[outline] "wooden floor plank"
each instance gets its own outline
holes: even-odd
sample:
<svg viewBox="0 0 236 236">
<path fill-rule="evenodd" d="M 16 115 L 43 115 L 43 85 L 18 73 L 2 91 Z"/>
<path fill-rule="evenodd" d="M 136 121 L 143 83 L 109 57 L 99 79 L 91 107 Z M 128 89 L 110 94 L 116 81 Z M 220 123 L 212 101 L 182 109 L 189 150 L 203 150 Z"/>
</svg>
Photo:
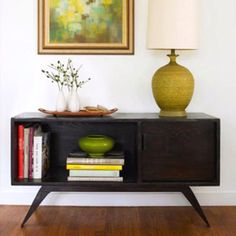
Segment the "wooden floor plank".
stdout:
<svg viewBox="0 0 236 236">
<path fill-rule="evenodd" d="M 180 236 L 236 236 L 236 207 L 204 207 L 204 210 L 211 224 L 212 228 L 207 228 L 204 223 L 191 207 L 101 207 L 54 207 L 44 206 L 40 207 L 27 223 L 24 228 L 20 228 L 21 223 L 28 209 L 26 206 L 0 206 L 0 236 L 91 236 Z"/>
</svg>

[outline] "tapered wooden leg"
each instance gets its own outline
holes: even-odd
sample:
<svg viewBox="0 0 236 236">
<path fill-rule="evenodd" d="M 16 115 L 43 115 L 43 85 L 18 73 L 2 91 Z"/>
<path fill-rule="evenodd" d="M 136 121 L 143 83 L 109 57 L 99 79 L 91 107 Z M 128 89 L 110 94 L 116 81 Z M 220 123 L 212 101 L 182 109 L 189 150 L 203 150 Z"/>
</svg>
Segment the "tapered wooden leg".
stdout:
<svg viewBox="0 0 236 236">
<path fill-rule="evenodd" d="M 209 228 L 210 226 L 210 225 L 200 205 L 194 194 L 189 186 L 187 186 L 183 188 L 181 192 L 182 192 L 187 199 L 191 204 L 192 206 L 202 219 L 206 224 Z"/>
<path fill-rule="evenodd" d="M 80 186 L 42 186 L 38 192 L 32 204 L 21 225 L 23 228 L 25 224 L 38 207 L 40 204 L 50 192 L 69 192 L 88 191 L 88 188 L 84 188 L 84 189 Z M 157 187 L 156 186 L 155 191 L 160 192 L 182 192 L 183 194 L 191 204 L 192 206 L 196 211 L 209 228 L 211 226 L 210 225 L 199 203 L 194 194 L 189 186 L 185 186 L 181 185 L 182 186 L 175 185 L 169 186 L 171 185 L 161 185 Z M 100 191 L 107 191 L 107 187 L 102 187 L 104 188 L 100 188 Z M 117 191 L 117 188 L 114 188 L 113 191 Z"/>
<path fill-rule="evenodd" d="M 50 192 L 51 192 L 49 187 L 44 187 L 44 186 L 40 188 L 38 192 L 29 209 L 29 210 L 26 215 L 21 225 L 21 227 L 24 227 L 24 225 L 31 216 L 33 214 L 40 204 Z"/>
</svg>

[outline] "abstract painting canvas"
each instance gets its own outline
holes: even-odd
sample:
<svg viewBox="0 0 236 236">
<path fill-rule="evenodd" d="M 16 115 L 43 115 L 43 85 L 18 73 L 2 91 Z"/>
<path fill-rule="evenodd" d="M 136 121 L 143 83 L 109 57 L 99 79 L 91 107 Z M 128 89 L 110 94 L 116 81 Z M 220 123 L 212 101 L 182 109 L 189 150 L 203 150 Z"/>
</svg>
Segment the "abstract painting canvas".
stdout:
<svg viewBox="0 0 236 236">
<path fill-rule="evenodd" d="M 133 41 L 133 10 L 133 0 L 38 0 L 39 6 L 39 22 L 38 26 L 39 34 L 39 38 L 38 43 L 39 53 L 52 54 L 133 54 L 134 50 Z"/>
</svg>

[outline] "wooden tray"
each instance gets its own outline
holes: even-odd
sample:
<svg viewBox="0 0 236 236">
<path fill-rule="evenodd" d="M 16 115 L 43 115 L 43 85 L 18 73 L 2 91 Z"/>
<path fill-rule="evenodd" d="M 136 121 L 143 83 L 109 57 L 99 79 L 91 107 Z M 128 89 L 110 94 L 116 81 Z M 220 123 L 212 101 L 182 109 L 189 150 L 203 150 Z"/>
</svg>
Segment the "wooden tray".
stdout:
<svg viewBox="0 0 236 236">
<path fill-rule="evenodd" d="M 74 112 L 66 111 L 62 112 L 52 111 L 41 108 L 38 109 L 38 110 L 43 113 L 50 115 L 57 116 L 104 116 L 109 115 L 119 110 L 116 108 L 112 109 L 108 111 L 91 111 L 81 110 L 78 112 Z"/>
</svg>

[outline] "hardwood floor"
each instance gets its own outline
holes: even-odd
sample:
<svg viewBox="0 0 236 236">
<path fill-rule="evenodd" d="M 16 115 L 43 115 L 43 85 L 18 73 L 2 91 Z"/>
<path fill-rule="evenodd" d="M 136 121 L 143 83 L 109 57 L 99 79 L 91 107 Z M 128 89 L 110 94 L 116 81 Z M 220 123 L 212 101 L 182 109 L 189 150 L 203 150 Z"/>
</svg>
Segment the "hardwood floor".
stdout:
<svg viewBox="0 0 236 236">
<path fill-rule="evenodd" d="M 41 206 L 26 224 L 24 228 L 20 228 L 21 223 L 28 209 L 26 206 L 0 206 L 0 236 L 78 236 L 168 236 L 236 236 L 236 207 L 204 207 L 204 210 L 211 224 L 211 228 L 207 228 L 204 223 L 191 207 L 134 207 L 130 208 L 124 207 L 115 208 L 111 207 L 51 207 Z"/>
</svg>

